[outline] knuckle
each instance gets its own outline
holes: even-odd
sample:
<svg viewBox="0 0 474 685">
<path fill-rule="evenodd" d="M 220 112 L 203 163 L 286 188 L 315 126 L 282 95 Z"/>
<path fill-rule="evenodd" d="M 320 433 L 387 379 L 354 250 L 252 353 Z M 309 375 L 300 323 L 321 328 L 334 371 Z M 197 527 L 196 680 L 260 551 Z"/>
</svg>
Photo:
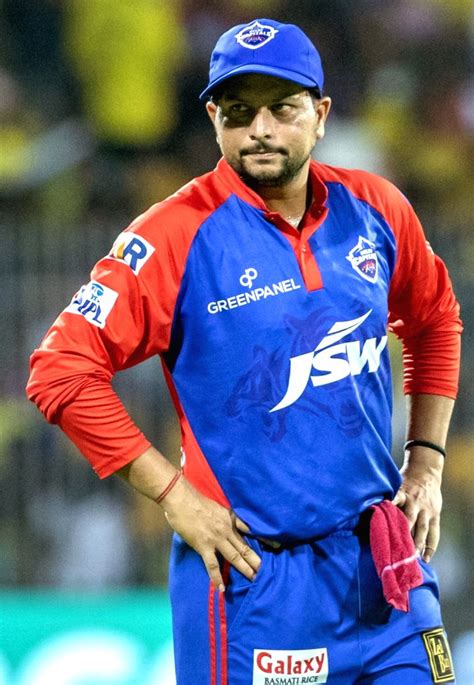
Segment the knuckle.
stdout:
<svg viewBox="0 0 474 685">
<path fill-rule="evenodd" d="M 206 566 L 209 571 L 216 571 L 220 569 L 218 561 L 214 558 L 212 559 L 204 560 Z"/>
<path fill-rule="evenodd" d="M 217 520 L 214 525 L 214 530 L 215 532 L 219 537 L 223 536 L 226 530 L 226 527 L 223 521 L 219 520 Z"/>
<path fill-rule="evenodd" d="M 249 546 L 245 545 L 242 550 L 241 555 L 244 559 L 248 559 L 251 555 L 253 551 Z"/>
<path fill-rule="evenodd" d="M 228 560 L 232 565 L 234 565 L 238 563 L 241 559 L 241 554 L 240 556 L 239 552 L 233 552 L 235 553 L 231 554 Z"/>
</svg>

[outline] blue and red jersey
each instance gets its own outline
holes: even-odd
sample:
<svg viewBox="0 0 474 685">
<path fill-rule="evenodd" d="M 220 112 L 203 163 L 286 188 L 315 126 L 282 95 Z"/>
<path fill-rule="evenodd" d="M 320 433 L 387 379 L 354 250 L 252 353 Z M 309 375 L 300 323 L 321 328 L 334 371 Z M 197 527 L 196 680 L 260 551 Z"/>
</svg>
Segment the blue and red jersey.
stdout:
<svg viewBox="0 0 474 685">
<path fill-rule="evenodd" d="M 403 339 L 405 392 L 456 396 L 459 366 L 459 309 L 444 265 L 427 244 L 420 223 L 407 200 L 389 181 L 365 172 L 339 169 L 312 162 L 310 172 L 313 200 L 298 230 L 272 211 L 222 159 L 214 171 L 198 178 L 135 220 L 117 239 L 110 253 L 95 265 L 90 282 L 82 287 L 48 332 L 40 348 L 33 353 L 28 393 L 51 422 L 59 424 L 104 478 L 142 454 L 151 445 L 130 418 L 110 384 L 114 373 L 159 354 L 180 421 L 185 476 L 204 494 L 235 510 L 256 535 L 283 540 L 301 540 L 326 535 L 383 498 L 391 498 L 400 486 L 400 475 L 391 455 L 391 377 L 386 333 L 391 330 Z"/>
</svg>

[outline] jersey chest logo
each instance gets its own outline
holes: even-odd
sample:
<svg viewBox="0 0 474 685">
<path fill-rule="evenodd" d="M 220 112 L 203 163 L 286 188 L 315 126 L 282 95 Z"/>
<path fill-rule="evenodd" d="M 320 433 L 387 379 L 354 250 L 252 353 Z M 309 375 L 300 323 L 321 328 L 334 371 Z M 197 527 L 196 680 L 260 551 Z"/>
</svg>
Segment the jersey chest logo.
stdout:
<svg viewBox="0 0 474 685">
<path fill-rule="evenodd" d="M 347 377 L 359 375 L 366 365 L 369 373 L 376 372 L 380 365 L 381 355 L 387 344 L 387 335 L 382 336 L 378 341 L 374 336 L 362 342 L 358 341 L 338 342 L 358 329 L 373 311 L 369 309 L 367 313 L 356 319 L 348 321 L 336 322 L 330 329 L 314 350 L 290 358 L 290 374 L 286 393 L 277 405 L 269 411 L 274 412 L 288 407 L 296 402 L 302 395 L 310 381 L 313 387 L 330 384 Z"/>
<path fill-rule="evenodd" d="M 377 280 L 378 274 L 378 261 L 377 254 L 375 250 L 375 244 L 367 239 L 360 236 L 357 245 L 351 249 L 346 258 L 350 262 L 352 267 L 361 277 L 374 284 Z"/>
</svg>

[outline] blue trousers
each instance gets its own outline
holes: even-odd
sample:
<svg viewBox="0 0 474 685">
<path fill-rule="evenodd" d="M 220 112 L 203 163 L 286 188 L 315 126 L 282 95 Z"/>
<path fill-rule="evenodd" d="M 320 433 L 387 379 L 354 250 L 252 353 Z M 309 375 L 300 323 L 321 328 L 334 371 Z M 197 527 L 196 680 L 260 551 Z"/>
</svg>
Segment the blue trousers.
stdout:
<svg viewBox="0 0 474 685">
<path fill-rule="evenodd" d="M 455 682 L 447 638 L 442 626 L 437 583 L 433 570 L 421 561 L 425 584 L 410 592 L 410 611 L 406 613 L 391 608 L 386 602 L 374 567 L 366 533 L 358 529 L 341 530 L 321 540 L 287 546 L 276 551 L 250 537 L 246 540 L 263 560 L 255 580 L 251 582 L 226 564 L 226 592 L 221 594 L 211 588 L 206 570 L 200 557 L 176 534 L 173 543 L 170 572 L 170 593 L 172 606 L 177 685 L 302 685 L 306 683 L 328 683 L 332 685 L 423 685 Z"/>
</svg>

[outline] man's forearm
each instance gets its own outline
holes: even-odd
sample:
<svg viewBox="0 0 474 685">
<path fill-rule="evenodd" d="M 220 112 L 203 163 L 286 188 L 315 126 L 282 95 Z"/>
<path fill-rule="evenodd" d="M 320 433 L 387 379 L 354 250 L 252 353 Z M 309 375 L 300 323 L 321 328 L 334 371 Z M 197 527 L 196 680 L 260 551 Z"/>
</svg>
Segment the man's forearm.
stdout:
<svg viewBox="0 0 474 685">
<path fill-rule="evenodd" d="M 142 494 L 152 499 L 156 500 L 165 489 L 176 473 L 176 467 L 171 464 L 156 448 L 150 447 L 139 457 L 117 471 L 117 474 L 131 485 L 135 489 Z"/>
<path fill-rule="evenodd" d="M 416 394 L 408 397 L 408 414 L 407 439 L 425 440 L 444 447 L 446 443 L 447 434 L 454 405 L 454 400 L 448 397 L 438 395 L 426 394 Z"/>
</svg>

